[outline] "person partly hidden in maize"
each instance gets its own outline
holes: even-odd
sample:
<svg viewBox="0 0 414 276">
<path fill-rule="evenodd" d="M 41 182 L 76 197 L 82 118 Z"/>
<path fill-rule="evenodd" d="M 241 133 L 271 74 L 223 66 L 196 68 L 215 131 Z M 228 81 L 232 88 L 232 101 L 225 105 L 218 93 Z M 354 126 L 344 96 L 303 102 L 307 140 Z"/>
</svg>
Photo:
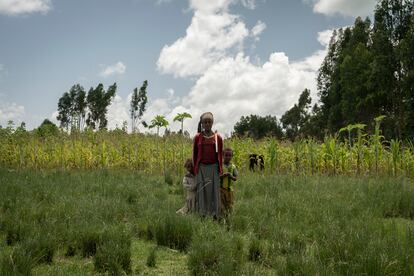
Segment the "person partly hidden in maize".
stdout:
<svg viewBox="0 0 414 276">
<path fill-rule="evenodd" d="M 233 210 L 234 200 L 234 182 L 237 181 L 238 172 L 236 166 L 232 162 L 233 152 L 231 148 L 226 148 L 223 152 L 223 173 L 220 177 L 220 197 L 221 201 L 220 208 L 221 217 L 225 219 L 231 214 Z"/>
</svg>

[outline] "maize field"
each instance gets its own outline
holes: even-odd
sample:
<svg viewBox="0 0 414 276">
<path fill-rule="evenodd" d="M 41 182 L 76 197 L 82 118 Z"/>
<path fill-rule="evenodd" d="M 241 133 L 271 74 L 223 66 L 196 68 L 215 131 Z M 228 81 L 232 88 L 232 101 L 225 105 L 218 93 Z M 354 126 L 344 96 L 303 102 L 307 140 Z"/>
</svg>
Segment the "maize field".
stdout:
<svg viewBox="0 0 414 276">
<path fill-rule="evenodd" d="M 7 132 L 0 133 L 0 166 L 9 169 L 60 169 L 64 170 L 78 169 L 82 170 L 99 169 L 126 169 L 135 170 L 151 174 L 161 174 L 167 172 L 177 175 L 182 173 L 184 160 L 191 157 L 192 147 L 192 139 L 176 135 L 160 137 L 155 135 L 129 134 L 119 131 L 103 131 L 71 134 L 61 133 L 44 137 L 28 132 L 19 133 Z M 224 140 L 224 146 L 232 148 L 234 153 L 233 161 L 242 172 L 248 170 L 250 153 L 263 154 L 265 163 L 265 174 L 333 175 L 383 175 L 412 177 L 414 173 L 414 144 L 410 141 L 403 141 L 397 140 L 385 141 L 378 132 L 368 136 L 360 131 L 354 139 L 344 138 L 338 135 L 328 137 L 322 142 L 318 142 L 312 139 L 305 139 L 294 142 L 280 141 L 270 138 L 258 141 L 248 138 L 232 138 Z"/>
</svg>

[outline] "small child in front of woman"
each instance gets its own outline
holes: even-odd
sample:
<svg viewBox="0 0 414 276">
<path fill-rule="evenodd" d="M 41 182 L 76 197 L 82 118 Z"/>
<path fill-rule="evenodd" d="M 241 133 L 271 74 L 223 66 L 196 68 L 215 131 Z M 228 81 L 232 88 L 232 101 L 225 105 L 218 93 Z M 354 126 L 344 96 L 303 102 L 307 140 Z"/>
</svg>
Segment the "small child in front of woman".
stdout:
<svg viewBox="0 0 414 276">
<path fill-rule="evenodd" d="M 183 214 L 187 214 L 194 211 L 195 209 L 196 187 L 195 178 L 192 160 L 191 159 L 187 159 L 184 166 L 186 168 L 187 172 L 183 179 L 183 186 L 187 193 L 186 194 L 186 202 L 184 206 L 175 213 Z"/>
</svg>

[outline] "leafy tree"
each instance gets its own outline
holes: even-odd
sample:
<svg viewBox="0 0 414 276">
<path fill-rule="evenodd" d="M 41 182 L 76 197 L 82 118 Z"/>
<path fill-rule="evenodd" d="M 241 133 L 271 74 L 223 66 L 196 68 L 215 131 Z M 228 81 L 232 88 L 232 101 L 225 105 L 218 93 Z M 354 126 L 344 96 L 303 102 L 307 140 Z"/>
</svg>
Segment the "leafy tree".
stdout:
<svg viewBox="0 0 414 276">
<path fill-rule="evenodd" d="M 159 136 L 159 129 L 162 127 L 166 128 L 165 129 L 164 137 L 163 141 L 164 149 L 163 160 L 163 164 L 164 178 L 166 179 L 166 154 L 166 134 L 169 123 L 164 116 L 160 115 L 156 115 L 154 119 L 151 121 L 151 125 L 149 127 L 150 129 L 156 127 L 157 129 L 157 136 Z M 158 138 L 157 140 L 157 150 L 159 156 L 159 151 Z"/>
<path fill-rule="evenodd" d="M 60 121 L 60 127 L 65 128 L 68 132 L 71 122 L 72 118 L 73 100 L 68 92 L 65 92 L 58 102 L 58 111 L 57 120 Z"/>
<path fill-rule="evenodd" d="M 186 112 L 182 112 L 184 113 L 179 113 L 175 116 L 173 120 L 174 122 L 177 121 L 181 123 L 181 128 L 180 132 L 183 136 L 184 134 L 184 127 L 183 123 L 184 125 L 184 120 L 188 118 L 192 118 L 191 114 L 190 114 Z"/>
<path fill-rule="evenodd" d="M 281 122 L 286 132 L 286 137 L 293 141 L 297 137 L 299 136 L 300 131 L 305 125 L 309 121 L 310 115 L 308 110 L 309 110 L 311 102 L 310 91 L 309 89 L 305 89 L 301 94 L 297 103 L 281 117 Z"/>
<path fill-rule="evenodd" d="M 76 118 L 77 125 L 75 127 L 80 131 L 82 131 L 85 123 L 86 111 L 87 105 L 86 96 L 86 92 L 84 88 L 78 84 L 73 86 L 71 90 L 75 91 L 74 92 L 74 96 L 73 99 L 74 105 L 73 109 L 74 115 Z"/>
<path fill-rule="evenodd" d="M 59 132 L 59 130 L 57 126 L 52 122 L 48 119 L 44 119 L 44 120 L 41 124 L 36 130 L 35 128 L 35 133 L 41 137 L 54 136 L 56 136 Z"/>
<path fill-rule="evenodd" d="M 60 126 L 68 131 L 70 129 L 75 129 L 82 130 L 84 124 L 86 112 L 87 103 L 86 102 L 86 93 L 83 87 L 78 84 L 74 84 L 69 91 L 70 92 L 65 92 L 59 100 L 58 105 L 58 114 L 57 118 L 60 122 Z"/>
<path fill-rule="evenodd" d="M 117 87 L 116 83 L 115 83 L 109 87 L 107 91 L 104 90 L 103 84 L 99 84 L 95 89 L 93 88 L 90 89 L 87 96 L 87 103 L 89 110 L 88 116 L 86 122 L 89 127 L 93 129 L 105 129 L 108 122 L 106 116 L 108 107 L 111 103 L 112 100 L 115 96 L 116 91 Z"/>
<path fill-rule="evenodd" d="M 156 115 L 151 121 L 151 125 L 148 127 L 151 129 L 155 127 L 157 128 L 157 136 L 159 136 L 159 131 L 161 127 L 167 128 L 169 124 L 170 123 L 166 120 L 165 116 L 160 115 Z"/>
<path fill-rule="evenodd" d="M 353 27 L 348 28 L 334 32 L 329 45 L 328 53 L 319 70 L 317 82 L 320 101 L 317 112 L 313 112 L 309 122 L 309 129 L 313 130 L 317 129 L 316 124 L 332 134 L 339 130 L 344 126 L 356 123 L 366 123 L 368 131 L 374 131 L 373 119 L 381 115 L 386 115 L 382 125 L 384 129 L 383 133 L 387 138 L 396 137 L 400 138 L 409 137 L 414 124 L 410 123 L 414 117 L 414 110 L 411 98 L 412 77 L 413 43 L 412 37 L 413 5 L 413 1 L 405 0 L 380 0 L 375 10 L 374 22 L 372 25 L 369 19 L 364 20 L 357 18 Z"/>
<path fill-rule="evenodd" d="M 260 139 L 269 136 L 275 137 L 279 139 L 283 138 L 283 132 L 279 122 L 276 117 L 268 115 L 263 117 L 256 115 L 251 115 L 249 116 L 242 116 L 239 121 L 235 124 L 234 129 L 234 135 L 241 136 L 245 136 L 250 137 L 256 139 Z"/>
<path fill-rule="evenodd" d="M 147 80 L 145 80 L 139 91 L 139 93 L 137 88 L 135 88 L 133 93 L 132 96 L 130 106 L 130 113 L 132 125 L 132 132 L 135 132 L 137 129 L 137 124 L 138 122 L 142 117 L 146 109 L 147 101 L 148 101 L 147 97 L 147 93 L 146 91 L 148 84 Z"/>
<path fill-rule="evenodd" d="M 184 137 L 185 137 L 184 130 L 184 120 L 188 118 L 192 118 L 191 114 L 190 114 L 186 112 L 182 112 L 184 113 L 179 113 L 174 117 L 173 121 L 179 121 L 181 124 L 180 134 Z M 184 161 L 184 141 L 182 141 L 181 148 L 181 162 L 183 165 Z M 181 166 L 181 170 L 183 169 Z"/>
<path fill-rule="evenodd" d="M 406 37 L 402 41 L 400 46 L 400 50 L 402 62 L 401 64 L 403 72 L 405 72 L 404 76 L 402 80 L 402 86 L 405 92 L 406 101 L 404 107 L 406 111 L 406 117 L 405 121 L 406 125 L 405 137 L 414 137 L 414 13 L 410 21 L 410 27 Z"/>
</svg>

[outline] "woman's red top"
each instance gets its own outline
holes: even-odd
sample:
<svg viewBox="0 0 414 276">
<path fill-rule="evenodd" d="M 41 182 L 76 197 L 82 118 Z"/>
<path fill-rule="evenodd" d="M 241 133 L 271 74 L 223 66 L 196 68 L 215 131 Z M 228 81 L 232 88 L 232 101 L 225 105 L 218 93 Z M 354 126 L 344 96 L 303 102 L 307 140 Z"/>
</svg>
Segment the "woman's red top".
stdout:
<svg viewBox="0 0 414 276">
<path fill-rule="evenodd" d="M 215 145 L 215 141 L 214 136 L 210 138 L 203 137 L 201 142 L 202 146 L 202 152 L 203 154 L 201 156 L 200 163 L 205 164 L 213 164 L 217 163 L 218 160 Z"/>
<path fill-rule="evenodd" d="M 219 173 L 222 174 L 222 160 L 223 140 L 219 134 L 214 134 L 217 136 L 217 140 L 214 136 L 211 138 L 205 138 L 202 133 L 197 133 L 194 139 L 193 148 L 193 155 L 194 173 L 197 174 L 200 163 L 207 164 L 213 164 L 218 162 L 219 166 Z M 216 153 L 216 139 L 217 141 L 217 151 Z"/>
</svg>

